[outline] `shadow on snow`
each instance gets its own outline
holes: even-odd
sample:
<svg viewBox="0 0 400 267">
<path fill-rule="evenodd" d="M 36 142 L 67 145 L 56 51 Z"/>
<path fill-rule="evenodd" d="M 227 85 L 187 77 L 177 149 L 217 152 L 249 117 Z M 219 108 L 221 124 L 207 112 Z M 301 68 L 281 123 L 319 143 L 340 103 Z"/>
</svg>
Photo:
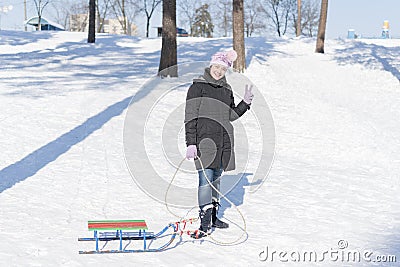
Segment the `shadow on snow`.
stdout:
<svg viewBox="0 0 400 267">
<path fill-rule="evenodd" d="M 400 64 L 398 63 L 398 59 L 400 56 L 400 51 L 398 47 L 387 47 L 374 44 L 368 44 L 361 42 L 356 41 L 352 42 L 348 42 L 344 41 L 345 48 L 341 49 L 338 49 L 334 52 L 335 56 L 335 60 L 337 60 L 339 64 L 361 64 L 367 68 L 371 68 L 382 69 L 392 74 L 396 78 L 400 81 Z"/>
<path fill-rule="evenodd" d="M 113 118 L 122 114 L 132 100 L 131 104 L 139 101 L 147 95 L 150 91 L 138 91 L 133 101 L 132 97 L 128 97 L 108 107 L 103 111 L 88 119 L 85 122 L 35 151 L 31 153 L 19 161 L 12 164 L 0 170 L 0 193 L 20 182 L 32 176 L 50 163 L 56 160 L 60 156 L 68 151 L 73 146 L 81 142 Z"/>
<path fill-rule="evenodd" d="M 2 54 L 2 62 L 0 70 L 22 70 L 29 73 L 36 68 L 45 67 L 45 72 L 62 72 L 63 75 L 58 75 L 47 77 L 33 76 L 19 79 L 11 78 L 1 81 L 18 90 L 5 94 L 16 96 L 43 97 L 50 94 L 61 94 L 66 90 L 78 90 L 72 81 L 86 79 L 92 80 L 89 89 L 98 90 L 107 90 L 122 83 L 132 82 L 129 77 L 137 77 L 144 78 L 154 76 L 159 60 L 159 49 L 152 52 L 139 52 L 143 48 L 120 45 L 124 42 L 134 44 L 138 41 L 137 38 L 122 36 L 105 36 L 99 37 L 96 44 L 89 44 L 81 42 L 74 42 L 64 43 L 54 49 L 44 49 L 41 54 L 37 51 L 18 53 Z M 18 161 L 0 170 L 0 193 L 20 182 L 32 176 L 53 161 L 89 136 L 114 117 L 121 115 L 129 104 L 132 97 L 128 97 L 111 105 L 101 112 L 87 120 L 82 124 L 69 131 Z M 205 40 L 206 45 L 196 45 L 196 43 L 182 41 L 178 47 L 180 63 L 209 60 L 211 55 L 219 50 L 229 48 L 232 42 L 230 38 L 219 40 Z M 270 44 L 266 44 L 265 39 L 258 39 L 250 44 L 248 50 L 249 58 L 259 53 L 264 55 L 274 47 Z M 235 205 L 243 204 L 244 186 L 249 185 L 243 177 L 230 194 Z M 11 33 L 8 42 L 17 45 L 24 45 L 27 38 L 19 33 Z M 51 38 L 52 34 L 43 32 L 31 35 L 29 42 L 35 42 L 44 38 Z M 150 92 L 139 90 L 134 100 L 138 102 Z M 223 203 L 221 214 L 229 207 L 230 203 Z M 100 62 L 92 60 L 100 58 Z"/>
<path fill-rule="evenodd" d="M 230 200 L 234 205 L 238 207 L 244 203 L 244 198 L 246 187 L 248 187 L 262 183 L 259 181 L 256 183 L 250 183 L 248 176 L 253 175 L 253 173 L 239 173 L 236 175 L 223 175 L 221 182 L 221 192 L 227 192 L 230 188 L 231 190 L 224 196 Z M 221 206 L 218 212 L 218 217 L 223 217 L 226 210 L 232 207 L 231 203 L 226 200 L 225 198 L 221 198 L 220 202 Z"/>
</svg>

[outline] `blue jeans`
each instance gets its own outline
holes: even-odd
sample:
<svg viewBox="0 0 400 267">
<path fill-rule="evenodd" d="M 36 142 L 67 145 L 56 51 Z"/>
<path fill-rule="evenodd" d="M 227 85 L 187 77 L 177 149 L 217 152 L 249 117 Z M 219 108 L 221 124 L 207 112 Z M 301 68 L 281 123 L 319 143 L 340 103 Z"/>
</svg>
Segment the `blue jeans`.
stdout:
<svg viewBox="0 0 400 267">
<path fill-rule="evenodd" d="M 198 197 L 198 201 L 200 209 L 206 210 L 208 205 L 212 205 L 212 200 L 219 202 L 219 194 L 216 190 L 212 188 L 207 180 L 207 178 L 218 191 L 220 191 L 220 179 L 223 169 L 216 169 L 206 168 L 208 169 L 198 171 L 199 177 Z"/>
</svg>

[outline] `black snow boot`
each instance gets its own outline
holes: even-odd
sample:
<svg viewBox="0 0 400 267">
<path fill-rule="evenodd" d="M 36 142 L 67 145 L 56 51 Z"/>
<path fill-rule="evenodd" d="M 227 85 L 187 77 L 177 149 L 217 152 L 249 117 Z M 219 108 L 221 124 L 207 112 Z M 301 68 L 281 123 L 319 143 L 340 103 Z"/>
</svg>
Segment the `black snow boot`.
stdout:
<svg viewBox="0 0 400 267">
<path fill-rule="evenodd" d="M 218 219 L 217 216 L 218 210 L 220 205 L 219 202 L 213 201 L 212 218 L 212 227 L 217 228 L 223 229 L 224 228 L 228 228 L 229 226 L 229 224 Z"/>
<path fill-rule="evenodd" d="M 192 238 L 199 239 L 204 237 L 208 235 L 211 231 L 211 224 L 212 208 L 210 207 L 204 211 L 203 209 L 200 209 L 199 215 L 200 219 L 201 220 L 199 229 L 194 232 L 196 233 L 192 233 L 191 236 Z"/>
</svg>

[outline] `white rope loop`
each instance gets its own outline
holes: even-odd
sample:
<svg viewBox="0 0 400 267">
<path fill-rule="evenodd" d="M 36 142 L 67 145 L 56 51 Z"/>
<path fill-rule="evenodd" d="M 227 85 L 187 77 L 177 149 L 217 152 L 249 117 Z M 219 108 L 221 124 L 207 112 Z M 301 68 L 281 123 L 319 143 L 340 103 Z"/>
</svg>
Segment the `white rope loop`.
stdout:
<svg viewBox="0 0 400 267">
<path fill-rule="evenodd" d="M 246 225 L 246 221 L 242 213 L 237 206 L 216 188 L 209 179 L 206 174 L 205 169 L 201 160 L 198 156 L 197 158 L 200 163 L 203 172 L 210 186 L 219 194 L 221 198 L 223 198 L 236 209 L 242 219 L 243 223 L 243 227 L 236 225 L 236 226 L 242 230 L 242 235 L 235 240 L 231 242 L 226 242 L 220 241 L 208 235 L 212 241 L 213 240 L 216 243 L 222 245 L 232 245 L 239 244 L 241 239 L 245 235 L 247 235 Z M 176 175 L 181 168 L 181 166 L 186 159 L 187 158 L 183 158 L 180 163 L 179 163 L 173 176 L 167 188 L 165 195 L 165 204 L 167 209 L 169 213 L 178 218 L 179 218 L 179 223 L 185 220 L 186 215 L 194 209 L 196 206 L 192 207 L 187 213 L 185 216 L 182 217 L 177 215 L 171 211 L 168 205 L 167 198 L 168 193 L 171 186 L 176 176 Z M 193 218 L 188 220 L 196 221 L 199 219 L 197 218 Z"/>
</svg>

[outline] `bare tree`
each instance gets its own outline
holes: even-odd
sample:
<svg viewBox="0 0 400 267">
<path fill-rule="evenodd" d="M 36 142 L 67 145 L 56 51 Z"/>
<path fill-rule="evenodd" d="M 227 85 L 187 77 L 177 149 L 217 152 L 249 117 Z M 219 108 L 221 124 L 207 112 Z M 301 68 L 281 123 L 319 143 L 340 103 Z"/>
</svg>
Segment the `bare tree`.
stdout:
<svg viewBox="0 0 400 267">
<path fill-rule="evenodd" d="M 189 32 L 190 36 L 192 36 L 194 31 L 193 24 L 194 26 L 195 18 L 195 11 L 198 7 L 199 1 L 195 0 L 177 0 L 180 2 L 179 3 L 178 7 L 180 12 L 179 13 L 184 18 L 180 19 L 180 23 L 184 24 L 188 24 L 189 28 Z"/>
<path fill-rule="evenodd" d="M 163 4 L 162 35 L 162 45 L 158 76 L 162 77 L 178 77 L 177 60 L 177 51 L 176 28 L 176 0 L 163 0 Z"/>
<path fill-rule="evenodd" d="M 231 35 L 232 23 L 232 0 L 219 0 L 211 6 L 210 12 L 211 12 L 214 23 L 214 28 L 218 35 L 225 37 Z"/>
<path fill-rule="evenodd" d="M 317 38 L 316 48 L 315 52 L 320 53 L 324 53 L 324 47 L 325 35 L 327 20 L 328 4 L 328 0 L 322 0 L 321 3 L 320 19 L 319 22 Z"/>
<path fill-rule="evenodd" d="M 244 0 L 233 0 L 233 15 L 232 13 L 233 21 L 233 48 L 237 53 L 238 57 L 234 64 L 235 69 L 240 72 L 244 72 L 245 68 L 246 68 L 245 55 L 244 29 Z"/>
<path fill-rule="evenodd" d="M 290 17 L 293 12 L 295 5 L 296 0 L 267 0 L 262 4 L 261 9 L 271 21 L 279 37 L 280 36 L 285 35 L 288 29 Z"/>
<path fill-rule="evenodd" d="M 65 29 L 69 28 L 70 30 L 77 31 L 85 31 L 89 21 L 89 9 L 88 0 L 64 0 L 62 1 L 58 1 L 52 2 L 52 6 L 54 11 L 55 16 L 54 17 L 56 22 L 64 26 Z M 112 0 L 95 0 L 96 11 L 97 31 L 99 33 L 103 31 L 104 21 L 109 13 Z"/>
<path fill-rule="evenodd" d="M 148 39 L 149 35 L 150 20 L 154 12 L 159 5 L 161 2 L 162 4 L 162 0 L 143 0 L 143 7 L 140 9 L 145 13 L 146 17 L 146 36 Z"/>
<path fill-rule="evenodd" d="M 298 13 L 293 13 L 292 16 L 294 29 L 296 33 L 296 37 L 303 34 L 307 36 L 311 37 L 315 36 L 318 27 L 320 12 L 320 7 L 319 0 L 301 0 L 301 13 L 300 11 L 301 20 L 299 20 Z M 300 21 L 300 27 L 298 24 Z M 300 33 L 297 33 L 299 29 Z"/>
<path fill-rule="evenodd" d="M 52 6 L 54 13 L 53 11 L 55 21 L 61 25 L 64 26 L 65 29 L 67 29 L 69 25 L 69 18 L 71 14 L 71 11 L 72 5 L 70 1 L 67 0 L 63 2 L 55 2 L 50 5 Z"/>
<path fill-rule="evenodd" d="M 109 8 L 111 7 L 112 1 L 113 0 L 105 0 L 99 1 L 101 0 L 96 0 L 96 9 L 98 17 L 97 17 L 99 24 L 98 22 L 98 27 L 97 31 L 98 33 L 103 32 L 104 22 L 109 12 Z"/>
<path fill-rule="evenodd" d="M 140 10 L 138 6 L 138 2 L 135 0 L 112 0 L 114 1 L 111 7 L 123 30 L 124 34 L 131 34 L 131 30 L 130 29 L 131 23 Z"/>
<path fill-rule="evenodd" d="M 128 24 L 125 5 L 126 4 L 126 0 L 115 0 L 113 6 L 112 4 L 112 8 L 116 16 L 122 27 L 124 34 L 127 34 L 127 24 Z"/>
<path fill-rule="evenodd" d="M 72 31 L 84 32 L 85 31 L 89 21 L 89 10 L 88 1 L 86 0 L 81 0 L 80 2 L 74 3 L 72 4 L 70 8 L 69 25 L 69 29 Z"/>
<path fill-rule="evenodd" d="M 302 26 L 301 26 L 304 32 L 303 33 L 310 37 L 314 37 L 316 33 L 318 28 L 319 19 L 320 7 L 317 0 L 309 0 L 304 2 L 304 4 L 302 8 L 303 12 L 302 13 Z"/>
<path fill-rule="evenodd" d="M 245 8 L 244 7 L 245 28 L 246 36 L 248 37 L 252 36 L 252 35 L 256 30 L 264 28 L 264 25 L 261 23 L 260 18 L 260 12 L 262 9 L 258 0 L 247 0 L 244 2 Z"/>
<path fill-rule="evenodd" d="M 41 31 L 41 20 L 44 8 L 50 3 L 50 0 L 34 0 L 34 2 L 36 10 L 38 17 L 38 31 Z"/>
<path fill-rule="evenodd" d="M 96 16 L 96 1 L 94 0 L 90 0 L 89 3 L 89 22 L 88 39 L 88 43 L 95 43 L 95 30 Z"/>
</svg>

